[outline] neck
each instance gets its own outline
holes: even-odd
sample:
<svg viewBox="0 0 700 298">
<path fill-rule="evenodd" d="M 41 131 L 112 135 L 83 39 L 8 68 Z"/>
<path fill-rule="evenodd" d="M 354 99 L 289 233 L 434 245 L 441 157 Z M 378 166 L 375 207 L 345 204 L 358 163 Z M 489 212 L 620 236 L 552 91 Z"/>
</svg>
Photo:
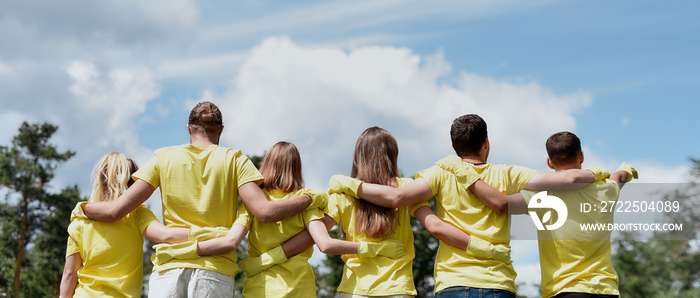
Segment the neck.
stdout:
<svg viewBox="0 0 700 298">
<path fill-rule="evenodd" d="M 579 163 L 570 163 L 572 164 L 559 165 L 555 165 L 554 168 L 555 172 L 560 172 L 573 169 L 581 169 L 581 164 Z"/>
<path fill-rule="evenodd" d="M 481 165 L 486 164 L 486 159 L 480 156 L 472 155 L 468 155 L 470 156 L 464 156 L 462 157 L 463 161 L 470 163 L 474 165 Z"/>
<path fill-rule="evenodd" d="M 215 144 L 218 144 L 218 139 L 216 142 L 207 136 L 193 135 L 191 135 L 190 139 L 190 143 L 195 146 L 200 147 L 204 147 Z"/>
</svg>

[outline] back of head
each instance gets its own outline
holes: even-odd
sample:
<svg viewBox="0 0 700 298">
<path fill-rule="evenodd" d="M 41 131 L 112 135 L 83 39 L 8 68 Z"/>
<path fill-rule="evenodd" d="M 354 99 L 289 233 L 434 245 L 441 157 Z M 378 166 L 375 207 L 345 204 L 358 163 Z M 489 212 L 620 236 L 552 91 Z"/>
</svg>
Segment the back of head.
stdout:
<svg viewBox="0 0 700 298">
<path fill-rule="evenodd" d="M 546 148 L 549 158 L 553 164 L 558 165 L 564 164 L 576 161 L 581 151 L 581 146 L 580 139 L 574 134 L 565 130 L 564 132 L 555 133 L 546 140 Z"/>
<path fill-rule="evenodd" d="M 287 192 L 291 192 L 303 188 L 304 186 L 302 175 L 302 165 L 300 155 L 298 149 L 293 143 L 282 141 L 277 143 L 268 151 L 263 160 L 260 171 L 264 178 L 263 187 L 267 189 L 278 189 Z"/>
<path fill-rule="evenodd" d="M 381 128 L 375 126 L 367 129 L 360 135 L 357 141 L 353 158 L 353 163 L 351 172 L 351 176 L 365 182 L 385 185 L 396 186 L 396 179 L 399 175 L 397 162 L 398 156 L 398 145 L 396 139 L 387 131 Z M 389 235 L 393 230 L 394 209 L 390 208 L 382 207 L 363 200 L 357 200 L 356 225 L 356 230 L 369 236 L 378 238 Z"/>
<path fill-rule="evenodd" d="M 487 126 L 485 121 L 479 116 L 475 114 L 469 114 L 456 118 L 453 122 L 450 133 L 453 147 L 457 155 L 461 157 L 478 154 L 487 138 Z"/>
<path fill-rule="evenodd" d="M 131 176 L 138 168 L 132 160 L 126 158 L 123 153 L 115 152 L 112 152 L 102 157 L 95 166 L 93 173 L 93 186 L 89 202 L 96 202 L 116 199 L 125 192 L 128 187 L 133 183 Z"/>
<path fill-rule="evenodd" d="M 217 106 L 210 102 L 206 101 L 198 104 L 193 108 L 189 116 L 188 123 L 192 130 L 192 134 L 204 134 L 204 135 L 216 133 L 223 125 L 223 118 L 221 112 Z"/>
</svg>

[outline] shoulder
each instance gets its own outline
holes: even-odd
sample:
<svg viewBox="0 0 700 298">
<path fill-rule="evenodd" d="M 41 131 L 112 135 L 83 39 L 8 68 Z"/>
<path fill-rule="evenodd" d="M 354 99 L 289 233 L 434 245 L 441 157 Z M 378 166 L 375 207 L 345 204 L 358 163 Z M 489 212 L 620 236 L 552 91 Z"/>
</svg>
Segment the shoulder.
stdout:
<svg viewBox="0 0 700 298">
<path fill-rule="evenodd" d="M 590 184 L 597 186 L 596 187 L 599 189 L 603 189 L 611 191 L 619 192 L 620 191 L 620 187 L 619 183 L 613 180 L 607 178 L 603 181 L 595 181 Z"/>
<path fill-rule="evenodd" d="M 181 150 L 185 150 L 186 145 L 179 145 L 175 146 L 163 147 L 155 150 L 154 155 L 159 156 L 157 155 L 162 155 L 167 154 L 171 152 Z"/>
<path fill-rule="evenodd" d="M 88 220 L 79 218 L 77 219 L 72 219 L 67 229 L 68 233 L 71 237 L 78 237 L 81 233 L 85 225 L 88 224 Z"/>
<path fill-rule="evenodd" d="M 417 173 L 416 177 L 423 177 L 423 178 L 435 176 L 439 176 L 446 175 L 450 174 L 450 172 L 436 165 L 434 165 Z"/>
</svg>

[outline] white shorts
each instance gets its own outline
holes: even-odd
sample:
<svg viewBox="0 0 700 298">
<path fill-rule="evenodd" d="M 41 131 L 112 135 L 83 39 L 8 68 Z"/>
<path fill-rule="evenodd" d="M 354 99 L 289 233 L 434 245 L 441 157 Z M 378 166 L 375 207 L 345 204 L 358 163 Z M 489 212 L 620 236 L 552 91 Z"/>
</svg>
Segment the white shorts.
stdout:
<svg viewBox="0 0 700 298">
<path fill-rule="evenodd" d="M 234 277 L 213 271 L 202 269 L 178 268 L 160 272 L 153 272 L 150 277 L 149 282 L 149 286 L 148 297 L 152 298 L 169 297 L 175 297 L 182 298 L 191 297 L 214 298 L 225 297 L 229 298 L 234 297 Z"/>
</svg>

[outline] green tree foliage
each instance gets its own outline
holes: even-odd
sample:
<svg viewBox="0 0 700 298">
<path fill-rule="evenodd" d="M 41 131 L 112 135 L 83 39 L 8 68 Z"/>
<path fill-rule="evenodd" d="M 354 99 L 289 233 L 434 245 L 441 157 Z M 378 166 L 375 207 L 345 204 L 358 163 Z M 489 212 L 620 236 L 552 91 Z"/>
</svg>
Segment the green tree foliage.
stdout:
<svg viewBox="0 0 700 298">
<path fill-rule="evenodd" d="M 624 233 L 622 239 L 614 241 L 613 246 L 615 250 L 613 257 L 613 262 L 620 279 L 620 294 L 624 297 L 700 297 L 700 254 L 697 237 L 700 230 L 700 200 L 698 180 L 700 176 L 700 161 L 692 159 L 693 168 L 691 181 L 683 188 L 668 194 L 664 197 L 664 201 L 678 201 L 682 207 L 678 213 L 668 214 L 667 219 L 671 222 L 683 224 L 683 230 L 680 234 L 676 232 L 671 238 L 671 232 L 656 232 L 653 240 L 646 241 L 634 240 L 639 238 L 635 233 Z"/>
<path fill-rule="evenodd" d="M 55 146 L 48 141 L 59 127 L 47 123 L 39 124 L 29 124 L 25 122 L 21 126 L 10 147 L 0 145 L 0 184 L 6 193 L 0 213 L 0 240 L 3 244 L 0 250 L 0 291 L 6 295 L 11 294 L 16 297 L 56 296 L 63 266 L 67 232 L 68 218 L 73 207 L 80 197 L 76 186 L 68 187 L 56 195 L 47 192 L 47 185 L 54 176 L 54 172 L 59 163 L 67 160 L 75 154 L 71 151 L 59 152 Z"/>
</svg>

